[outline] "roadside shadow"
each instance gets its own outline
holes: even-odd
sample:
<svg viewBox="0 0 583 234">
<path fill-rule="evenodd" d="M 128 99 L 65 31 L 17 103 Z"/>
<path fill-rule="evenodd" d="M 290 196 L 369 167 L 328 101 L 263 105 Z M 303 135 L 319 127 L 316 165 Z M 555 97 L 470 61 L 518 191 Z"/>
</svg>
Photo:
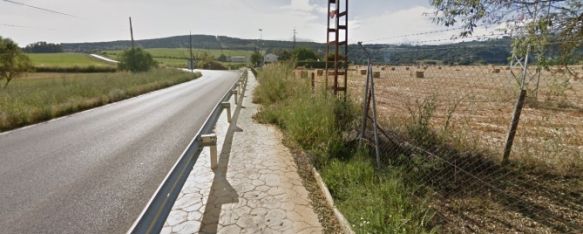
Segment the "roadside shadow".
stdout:
<svg viewBox="0 0 583 234">
<path fill-rule="evenodd" d="M 231 123 L 227 131 L 221 152 L 219 156 L 219 161 L 211 187 L 207 204 L 204 211 L 200 229 L 200 233 L 217 233 L 219 221 L 222 207 L 224 204 L 239 203 L 239 195 L 235 189 L 231 185 L 227 179 L 228 168 L 234 135 L 237 132 L 241 132 L 244 130 L 236 125 L 239 118 L 241 109 L 245 107 L 242 106 L 242 101 L 237 107 L 233 115 Z"/>
</svg>

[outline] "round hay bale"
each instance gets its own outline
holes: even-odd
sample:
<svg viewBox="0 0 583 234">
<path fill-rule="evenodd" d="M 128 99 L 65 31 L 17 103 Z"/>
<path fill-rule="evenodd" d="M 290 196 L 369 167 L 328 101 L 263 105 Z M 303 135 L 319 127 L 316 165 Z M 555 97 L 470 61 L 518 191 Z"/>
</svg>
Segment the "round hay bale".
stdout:
<svg viewBox="0 0 583 234">
<path fill-rule="evenodd" d="M 424 71 L 416 71 L 415 76 L 417 78 L 424 78 Z"/>
<path fill-rule="evenodd" d="M 367 70 L 363 69 L 361 70 L 360 71 L 360 75 L 367 75 Z"/>
</svg>

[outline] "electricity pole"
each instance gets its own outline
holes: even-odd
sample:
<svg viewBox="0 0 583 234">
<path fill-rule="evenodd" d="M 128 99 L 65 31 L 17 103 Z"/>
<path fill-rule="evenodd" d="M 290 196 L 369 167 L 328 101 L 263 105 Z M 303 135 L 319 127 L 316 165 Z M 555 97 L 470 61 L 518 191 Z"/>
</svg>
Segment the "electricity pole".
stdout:
<svg viewBox="0 0 583 234">
<path fill-rule="evenodd" d="M 258 45 L 259 49 L 259 53 L 261 57 L 259 62 L 262 67 L 263 64 L 263 58 L 264 60 L 262 49 L 262 45 L 259 43 L 263 43 L 262 39 L 263 29 L 259 28 L 258 30 L 260 35 L 259 36 Z"/>
<path fill-rule="evenodd" d="M 192 46 L 192 33 L 190 32 L 189 40 L 190 56 L 190 67 L 191 71 L 194 71 L 194 60 Z"/>
<path fill-rule="evenodd" d="M 131 43 L 132 51 L 135 47 L 134 41 L 133 28 L 132 23 L 132 19 L 133 18 L 129 17 L 130 29 L 131 39 Z"/>
<path fill-rule="evenodd" d="M 295 49 L 296 47 L 296 36 L 297 32 L 295 28 L 293 30 L 293 45 L 292 49 Z"/>
</svg>

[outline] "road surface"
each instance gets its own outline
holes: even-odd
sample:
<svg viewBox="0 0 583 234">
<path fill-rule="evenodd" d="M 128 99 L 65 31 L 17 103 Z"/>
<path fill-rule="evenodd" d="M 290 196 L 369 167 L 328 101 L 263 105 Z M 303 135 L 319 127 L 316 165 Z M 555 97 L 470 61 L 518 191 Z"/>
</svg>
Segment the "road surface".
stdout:
<svg viewBox="0 0 583 234">
<path fill-rule="evenodd" d="M 0 134 L 0 233 L 125 233 L 140 213 L 174 163 L 200 128 L 214 107 L 238 78 L 238 74 L 234 72 L 203 71 L 203 78 L 116 103 L 75 114 L 62 118 Z"/>
</svg>

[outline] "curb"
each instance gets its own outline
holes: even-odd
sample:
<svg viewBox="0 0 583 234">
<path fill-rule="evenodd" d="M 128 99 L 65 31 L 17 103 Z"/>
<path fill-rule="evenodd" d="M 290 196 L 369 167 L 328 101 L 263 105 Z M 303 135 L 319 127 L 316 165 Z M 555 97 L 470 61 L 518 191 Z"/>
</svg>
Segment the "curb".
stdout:
<svg viewBox="0 0 583 234">
<path fill-rule="evenodd" d="M 356 233 L 352 230 L 350 223 L 348 221 L 340 211 L 335 207 L 333 198 L 332 197 L 330 192 L 317 170 L 312 166 L 312 172 L 315 179 L 328 204 L 333 210 L 334 214 L 340 225 L 345 234 L 352 234 Z"/>
</svg>

